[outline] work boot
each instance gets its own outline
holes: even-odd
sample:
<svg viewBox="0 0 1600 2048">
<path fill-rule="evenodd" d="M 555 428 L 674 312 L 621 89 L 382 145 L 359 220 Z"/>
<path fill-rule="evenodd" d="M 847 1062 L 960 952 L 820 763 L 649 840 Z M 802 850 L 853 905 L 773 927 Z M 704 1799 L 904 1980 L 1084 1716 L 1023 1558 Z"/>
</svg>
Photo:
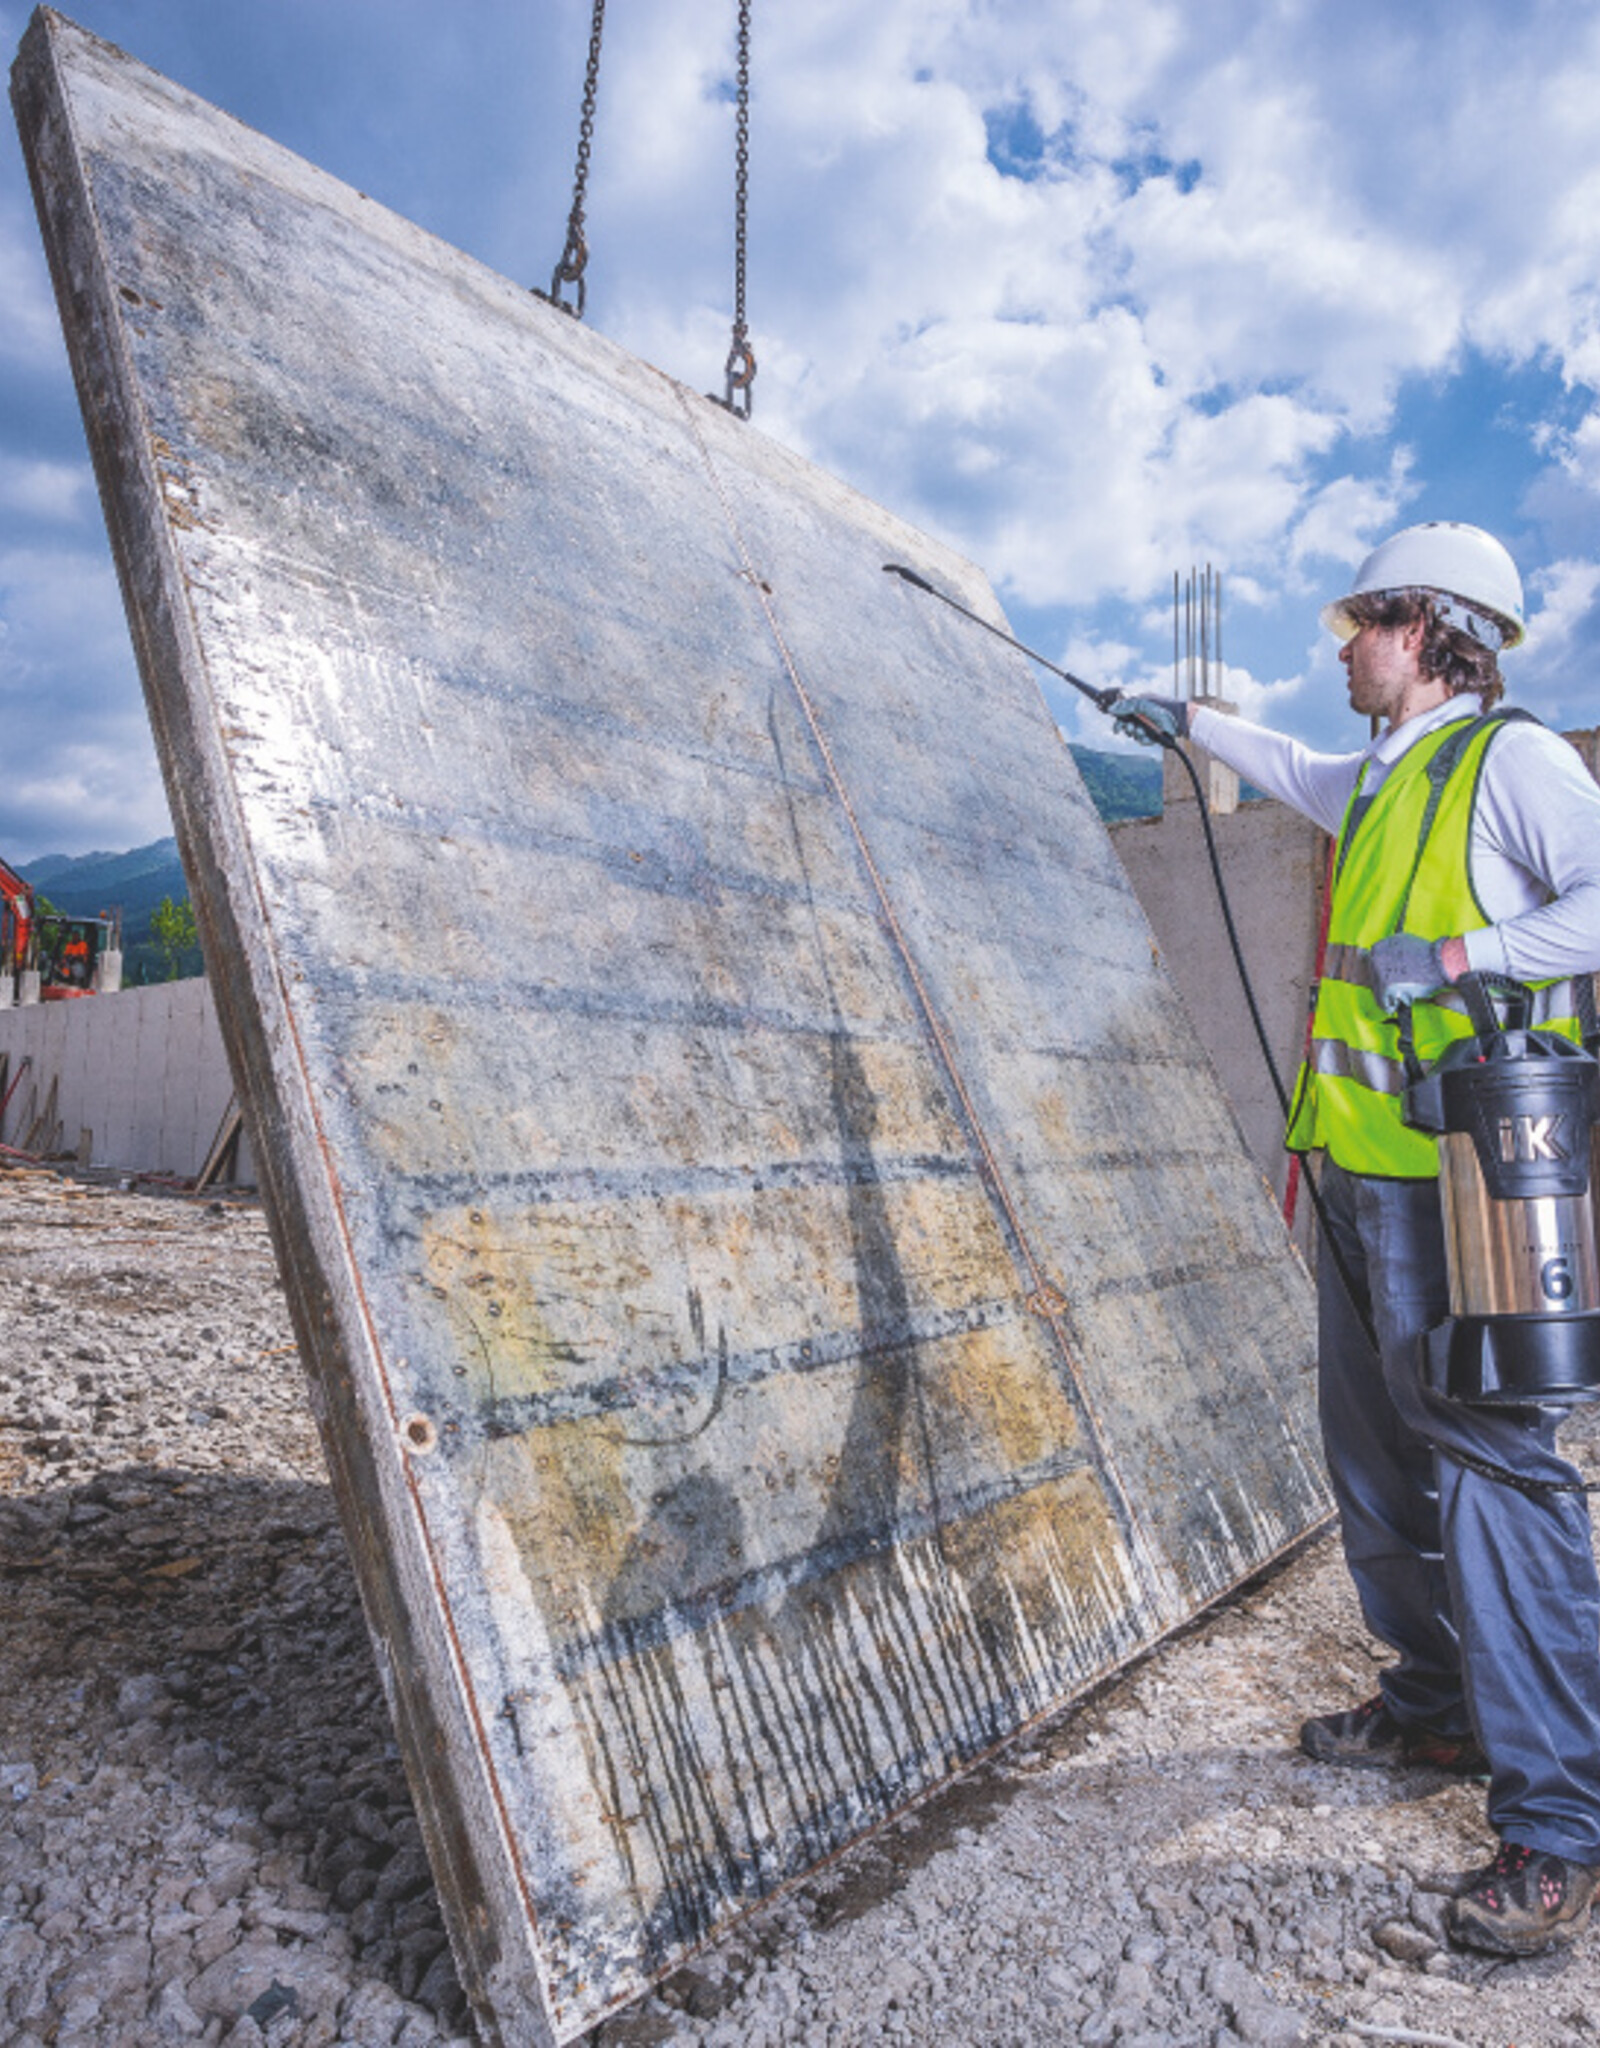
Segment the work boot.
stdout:
<svg viewBox="0 0 1600 2048">
<path fill-rule="evenodd" d="M 1600 1870 L 1504 1840 L 1493 1862 L 1467 1879 L 1464 1891 L 1446 1906 L 1445 1927 L 1456 1942 L 1491 1953 L 1519 1956 L 1533 1955 L 1573 1940 L 1587 1924 Z"/>
<path fill-rule="evenodd" d="M 1419 1723 L 1404 1723 L 1394 1716 L 1381 1693 L 1354 1709 L 1310 1719 L 1300 1729 L 1300 1746 L 1305 1753 L 1319 1762 L 1362 1768 L 1427 1767 L 1467 1777 L 1488 1777 L 1488 1762 L 1480 1746 L 1472 1735 L 1451 1736 Z"/>
</svg>

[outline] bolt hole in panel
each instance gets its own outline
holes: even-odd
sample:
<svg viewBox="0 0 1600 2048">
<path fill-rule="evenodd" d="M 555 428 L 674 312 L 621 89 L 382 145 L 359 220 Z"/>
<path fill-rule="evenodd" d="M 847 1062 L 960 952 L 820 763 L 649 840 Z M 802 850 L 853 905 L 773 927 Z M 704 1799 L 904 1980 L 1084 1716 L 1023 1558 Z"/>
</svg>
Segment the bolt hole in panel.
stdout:
<svg viewBox="0 0 1600 2048">
<path fill-rule="evenodd" d="M 541 2045 L 582 2032 L 752 1905 L 1170 1630 L 1320 1522 L 1309 1290 L 1026 663 L 880 570 L 905 559 L 999 622 L 993 595 L 973 567 L 637 359 L 46 11 L 25 37 L 12 85 L 172 806 L 344 1521 L 463 1977 L 488 2038 Z"/>
</svg>

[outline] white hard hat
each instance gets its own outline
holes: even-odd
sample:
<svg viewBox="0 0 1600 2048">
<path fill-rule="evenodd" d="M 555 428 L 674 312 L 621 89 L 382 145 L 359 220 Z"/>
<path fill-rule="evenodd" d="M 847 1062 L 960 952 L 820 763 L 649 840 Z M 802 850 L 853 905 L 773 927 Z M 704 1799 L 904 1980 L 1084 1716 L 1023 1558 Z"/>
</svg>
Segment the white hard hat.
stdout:
<svg viewBox="0 0 1600 2048">
<path fill-rule="evenodd" d="M 1427 522 L 1403 530 L 1386 539 L 1364 559 L 1348 597 L 1328 603 L 1321 611 L 1321 621 L 1342 640 L 1349 640 L 1359 628 L 1347 609 L 1350 598 L 1380 592 L 1421 589 L 1444 601 L 1439 608 L 1442 619 L 1496 652 L 1516 646 L 1525 636 L 1522 580 L 1509 553 L 1499 541 L 1478 526 L 1454 522 Z"/>
</svg>

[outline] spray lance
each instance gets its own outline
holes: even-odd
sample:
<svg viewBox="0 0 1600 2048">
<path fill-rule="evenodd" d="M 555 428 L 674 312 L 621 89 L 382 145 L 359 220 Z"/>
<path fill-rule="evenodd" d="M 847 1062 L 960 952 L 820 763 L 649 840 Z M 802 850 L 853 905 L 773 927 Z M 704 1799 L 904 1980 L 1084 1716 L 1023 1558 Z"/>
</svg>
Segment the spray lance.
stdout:
<svg viewBox="0 0 1600 2048">
<path fill-rule="evenodd" d="M 1456 1041 L 1426 1070 L 1412 1045 L 1409 1004 L 1399 1005 L 1401 1047 L 1408 1078 L 1405 1121 L 1439 1135 L 1451 1317 L 1423 1339 L 1425 1382 L 1440 1394 L 1472 1405 L 1560 1405 L 1600 1397 L 1600 1243 L 1595 1184 L 1600 1175 L 1600 1066 L 1592 1043 L 1582 1047 L 1560 1033 L 1527 1029 L 1531 993 L 1515 982 L 1497 985 L 1512 1007 L 1504 1024 L 1495 1011 L 1493 978 L 1468 975 L 1460 984 L 1475 1036 Z M 1175 734 L 1132 706 L 1116 721 L 1134 736 L 1175 754 L 1193 784 L 1221 914 L 1258 1044 L 1286 1122 L 1291 1106 L 1256 1000 L 1228 898 L 1201 779 Z M 1055 675 L 1111 716 L 1126 694 L 1116 688 L 1097 689 L 994 625 L 903 564 L 883 568 L 955 611 Z M 1308 1172 L 1305 1178 L 1327 1250 L 1376 1352 L 1378 1338 L 1328 1222 L 1319 1187 Z M 1580 1483 L 1534 1480 L 1455 1449 L 1451 1455 L 1497 1481 L 1534 1493 L 1600 1490 Z"/>
</svg>

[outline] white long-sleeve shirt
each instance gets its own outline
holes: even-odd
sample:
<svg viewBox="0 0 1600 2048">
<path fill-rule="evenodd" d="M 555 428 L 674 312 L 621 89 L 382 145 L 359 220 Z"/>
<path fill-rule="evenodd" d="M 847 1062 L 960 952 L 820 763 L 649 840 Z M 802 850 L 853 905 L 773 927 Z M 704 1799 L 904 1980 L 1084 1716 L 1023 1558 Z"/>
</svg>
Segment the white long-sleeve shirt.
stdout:
<svg viewBox="0 0 1600 2048">
<path fill-rule="evenodd" d="M 1491 924 L 1464 935 L 1469 967 L 1532 981 L 1600 970 L 1600 789 L 1573 748 L 1540 724 L 1514 720 L 1495 736 L 1486 755 L 1469 838 L 1470 879 Z M 1377 737 L 1358 753 L 1320 754 L 1289 737 L 1201 706 L 1191 713 L 1191 738 L 1256 786 L 1336 834 L 1363 764 L 1368 768 L 1362 795 L 1373 794 L 1412 745 L 1450 722 L 1479 715 L 1476 697 L 1458 697 Z"/>
</svg>

